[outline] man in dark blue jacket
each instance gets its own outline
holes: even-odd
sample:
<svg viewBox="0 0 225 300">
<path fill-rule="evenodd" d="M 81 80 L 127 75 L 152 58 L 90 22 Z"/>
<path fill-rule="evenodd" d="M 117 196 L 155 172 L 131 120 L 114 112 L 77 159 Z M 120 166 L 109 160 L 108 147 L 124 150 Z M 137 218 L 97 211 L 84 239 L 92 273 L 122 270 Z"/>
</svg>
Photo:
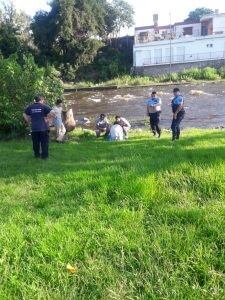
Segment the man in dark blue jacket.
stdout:
<svg viewBox="0 0 225 300">
<path fill-rule="evenodd" d="M 174 88 L 173 92 L 174 96 L 171 103 L 173 115 L 173 118 L 171 126 L 172 132 L 172 139 L 173 141 L 180 138 L 180 125 L 185 115 L 184 104 L 184 99 L 180 92 L 179 88 Z"/>
<path fill-rule="evenodd" d="M 47 159 L 48 157 L 49 139 L 49 134 L 48 117 L 53 117 L 54 115 L 51 108 L 48 106 L 44 104 L 44 97 L 40 96 L 36 96 L 34 100 L 34 103 L 28 106 L 25 110 L 24 115 L 23 113 L 24 118 L 28 124 L 31 123 L 31 128 L 32 134 L 31 132 L 32 137 L 33 145 L 34 156 L 37 158 Z"/>
</svg>

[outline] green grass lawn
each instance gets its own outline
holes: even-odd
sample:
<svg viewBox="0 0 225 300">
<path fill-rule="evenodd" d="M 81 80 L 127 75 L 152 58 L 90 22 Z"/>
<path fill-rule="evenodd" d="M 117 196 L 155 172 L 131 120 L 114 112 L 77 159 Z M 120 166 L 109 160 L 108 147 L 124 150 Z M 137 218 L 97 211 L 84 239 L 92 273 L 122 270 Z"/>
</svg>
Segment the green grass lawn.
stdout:
<svg viewBox="0 0 225 300">
<path fill-rule="evenodd" d="M 37 299 L 72 299 L 76 300 L 101 299 L 107 300 L 140 299 L 225 299 L 225 132 L 218 130 L 192 130 L 184 132 L 180 141 L 171 143 L 169 133 L 164 133 L 161 140 L 153 139 L 148 132 L 132 133 L 129 141 L 116 143 L 78 137 L 66 144 L 50 144 L 51 155 L 49 161 L 36 160 L 32 156 L 30 140 L 0 142 L 0 300 L 24 299 L 28 300 Z M 67 263 L 75 267 L 75 273 L 71 274 L 67 269 Z"/>
</svg>

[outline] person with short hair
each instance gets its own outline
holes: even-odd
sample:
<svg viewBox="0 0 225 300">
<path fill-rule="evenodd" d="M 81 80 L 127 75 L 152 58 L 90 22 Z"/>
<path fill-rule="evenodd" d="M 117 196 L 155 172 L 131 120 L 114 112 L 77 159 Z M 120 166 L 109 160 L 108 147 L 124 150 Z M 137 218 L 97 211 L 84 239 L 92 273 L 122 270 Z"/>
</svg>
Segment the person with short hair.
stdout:
<svg viewBox="0 0 225 300">
<path fill-rule="evenodd" d="M 56 140 L 58 143 L 62 143 L 64 140 L 65 135 L 66 131 L 65 127 L 62 120 L 62 109 L 63 101 L 60 99 L 59 98 L 56 102 L 54 107 L 53 108 L 53 112 L 55 113 L 55 117 L 53 121 L 53 125 L 55 126 L 56 132 Z"/>
<path fill-rule="evenodd" d="M 110 130 L 110 128 L 108 120 L 105 114 L 102 113 L 96 120 L 96 136 L 99 137 L 100 137 L 101 133 L 105 133 L 105 135 L 108 135 Z"/>
<path fill-rule="evenodd" d="M 154 136 L 156 135 L 157 132 L 159 139 L 161 135 L 161 129 L 159 125 L 160 122 L 161 106 L 162 103 L 161 98 L 158 97 L 156 91 L 152 91 L 150 99 L 147 100 L 147 114 L 150 118 L 150 126 Z"/>
<path fill-rule="evenodd" d="M 131 124 L 129 122 L 126 118 L 120 116 L 116 116 L 115 118 L 115 122 L 119 124 L 122 127 L 123 131 L 125 140 L 126 139 L 128 139 L 128 133 L 131 128 Z"/>
<path fill-rule="evenodd" d="M 55 115 L 51 108 L 48 106 L 44 104 L 45 100 L 43 96 L 36 96 L 34 100 L 34 103 L 28 106 L 25 110 L 23 116 L 25 120 L 28 124 L 31 123 L 31 133 L 32 137 L 33 145 L 34 156 L 37 158 L 47 159 L 49 155 L 49 133 L 48 118 L 50 117 L 54 117 Z"/>
<path fill-rule="evenodd" d="M 180 89 L 178 88 L 174 88 L 173 91 L 174 96 L 171 103 L 172 110 L 173 114 L 173 118 L 171 126 L 172 134 L 172 141 L 177 140 L 180 138 L 180 125 L 185 115 L 184 103 L 184 99 L 180 92 Z"/>
</svg>

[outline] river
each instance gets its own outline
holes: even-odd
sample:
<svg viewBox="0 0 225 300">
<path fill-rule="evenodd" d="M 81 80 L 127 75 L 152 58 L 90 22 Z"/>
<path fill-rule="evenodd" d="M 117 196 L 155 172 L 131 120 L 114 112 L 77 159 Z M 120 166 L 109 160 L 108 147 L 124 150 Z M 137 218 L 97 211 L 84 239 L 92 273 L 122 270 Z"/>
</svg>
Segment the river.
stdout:
<svg viewBox="0 0 225 300">
<path fill-rule="evenodd" d="M 168 86 L 162 86 L 146 87 L 142 88 L 138 87 L 99 91 L 86 91 L 71 93 L 66 93 L 65 97 L 68 102 L 70 108 L 72 108 L 76 119 L 81 119 L 82 117 L 86 117 L 93 121 L 100 113 L 105 113 L 109 116 L 121 115 L 127 118 L 131 123 L 133 127 L 141 127 L 146 126 L 148 119 L 146 116 L 146 106 L 145 102 L 152 90 L 156 90 L 162 99 L 162 105 L 161 126 L 169 129 L 171 121 L 171 110 L 170 106 L 172 94 L 172 90 L 175 86 Z M 178 85 L 185 99 L 185 105 L 186 115 L 183 123 L 183 127 L 209 128 L 216 127 L 225 126 L 225 82 L 220 82 L 218 83 L 208 83 L 188 84 Z"/>
</svg>

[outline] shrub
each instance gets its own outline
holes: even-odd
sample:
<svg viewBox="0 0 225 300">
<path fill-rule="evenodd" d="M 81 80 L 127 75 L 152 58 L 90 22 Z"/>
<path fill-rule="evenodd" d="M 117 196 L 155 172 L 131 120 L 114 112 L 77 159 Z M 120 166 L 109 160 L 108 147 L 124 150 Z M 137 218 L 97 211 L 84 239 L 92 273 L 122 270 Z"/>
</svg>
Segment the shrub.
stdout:
<svg viewBox="0 0 225 300">
<path fill-rule="evenodd" d="M 207 67 L 201 70 L 201 79 L 210 80 L 215 80 L 219 78 L 219 76 L 216 69 L 215 68 Z"/>
<path fill-rule="evenodd" d="M 49 67 L 45 68 L 40 68 L 36 65 L 32 56 L 23 57 L 23 64 L 18 64 L 18 56 L 14 55 L 7 59 L 0 59 L 0 87 L 1 85 L 0 94 L 0 134 L 10 134 L 14 133 L 18 134 L 24 132 L 25 126 L 22 116 L 24 109 L 33 99 L 36 94 L 41 94 L 45 96 L 48 104 L 51 105 L 57 97 L 61 96 L 63 91 L 63 86 L 61 82 L 58 78 L 58 75 L 54 69 Z"/>
<path fill-rule="evenodd" d="M 218 71 L 219 74 L 222 79 L 225 79 L 225 67 L 221 67 Z"/>
</svg>

